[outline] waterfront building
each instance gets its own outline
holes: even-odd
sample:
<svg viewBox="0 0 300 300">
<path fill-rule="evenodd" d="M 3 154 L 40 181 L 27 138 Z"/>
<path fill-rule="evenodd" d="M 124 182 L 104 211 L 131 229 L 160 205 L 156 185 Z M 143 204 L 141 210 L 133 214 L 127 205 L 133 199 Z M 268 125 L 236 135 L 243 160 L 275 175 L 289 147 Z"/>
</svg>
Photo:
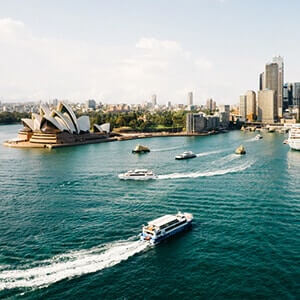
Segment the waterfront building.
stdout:
<svg viewBox="0 0 300 300">
<path fill-rule="evenodd" d="M 157 104 L 157 98 L 156 94 L 153 94 L 151 98 L 151 103 L 152 107 L 155 107 Z"/>
<path fill-rule="evenodd" d="M 277 64 L 278 66 L 278 78 L 277 97 L 277 106 L 276 110 L 277 112 L 278 118 L 281 118 L 283 114 L 283 93 L 284 75 L 284 66 L 283 57 L 279 56 L 274 56 L 272 62 Z"/>
<path fill-rule="evenodd" d="M 213 116 L 209 115 L 207 116 L 206 117 L 206 130 L 213 130 L 218 129 L 220 124 L 220 120 L 218 116 Z"/>
<path fill-rule="evenodd" d="M 56 108 L 50 109 L 49 105 L 41 105 L 39 114 L 37 113 L 32 113 L 32 118 L 24 118 L 21 120 L 24 127 L 19 131 L 17 139 L 6 143 L 10 146 L 31 147 L 45 147 L 50 144 L 58 144 L 62 145 L 73 144 L 80 144 L 98 140 L 106 137 L 110 130 L 110 126 L 106 124 L 99 126 L 94 126 L 95 133 L 90 133 L 90 121 L 88 116 L 82 116 L 77 118 L 75 114 L 69 105 L 63 102 L 59 102 Z M 25 145 L 21 144 L 27 142 Z"/>
<path fill-rule="evenodd" d="M 265 89 L 261 91 L 258 91 L 258 121 L 265 123 L 274 123 L 275 121 L 275 107 L 276 103 L 275 100 L 275 91 L 270 89 Z"/>
<path fill-rule="evenodd" d="M 246 118 L 248 121 L 252 121 L 256 120 L 256 94 L 254 91 L 250 90 L 246 92 Z"/>
<path fill-rule="evenodd" d="M 193 92 L 189 92 L 188 95 L 188 99 L 187 104 L 188 106 L 192 106 L 193 104 Z"/>
<path fill-rule="evenodd" d="M 206 128 L 206 119 L 204 114 L 200 113 L 188 113 L 186 116 L 186 131 L 189 133 L 201 132 L 205 130 Z"/>
<path fill-rule="evenodd" d="M 216 115 L 212 116 L 206 116 L 205 114 L 201 113 L 188 113 L 186 117 L 186 129 L 187 133 L 200 133 L 206 131 L 215 130 L 219 129 L 220 124 L 220 120 L 219 116 Z"/>
<path fill-rule="evenodd" d="M 230 105 L 219 105 L 219 111 L 218 115 L 220 120 L 219 120 L 221 125 L 224 127 L 228 127 L 230 120 Z"/>
<path fill-rule="evenodd" d="M 275 119 L 278 119 L 278 87 L 279 77 L 278 79 L 279 71 L 279 67 L 277 63 L 267 63 L 265 67 L 265 88 L 268 89 L 273 90 L 274 92 L 274 100 L 275 104 L 274 107 L 274 111 Z"/>
<path fill-rule="evenodd" d="M 240 98 L 239 113 L 241 117 L 245 122 L 247 118 L 247 99 L 246 95 L 241 95 Z"/>
</svg>

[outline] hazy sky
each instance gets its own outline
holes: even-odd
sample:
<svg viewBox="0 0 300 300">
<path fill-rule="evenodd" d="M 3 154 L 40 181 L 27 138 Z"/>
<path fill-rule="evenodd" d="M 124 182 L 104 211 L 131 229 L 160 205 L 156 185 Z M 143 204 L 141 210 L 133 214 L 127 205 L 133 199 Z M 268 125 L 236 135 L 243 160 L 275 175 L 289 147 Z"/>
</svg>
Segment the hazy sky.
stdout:
<svg viewBox="0 0 300 300">
<path fill-rule="evenodd" d="M 82 101 L 91 98 L 108 103 L 140 103 L 151 98 L 152 93 L 157 94 L 158 103 L 163 104 L 170 100 L 174 103 L 186 103 L 188 91 L 194 91 L 194 103 L 199 104 L 204 103 L 208 97 L 212 97 L 219 103 L 237 103 L 239 95 L 250 89 L 257 90 L 259 73 L 264 70 L 264 64 L 271 60 L 272 56 L 280 54 L 285 58 L 285 81 L 300 81 L 300 68 L 299 64 L 300 48 L 299 32 L 300 28 L 300 1 L 296 0 L 137 0 L 25 0 L 0 0 L 0 100 L 47 100 L 55 98 Z"/>
</svg>

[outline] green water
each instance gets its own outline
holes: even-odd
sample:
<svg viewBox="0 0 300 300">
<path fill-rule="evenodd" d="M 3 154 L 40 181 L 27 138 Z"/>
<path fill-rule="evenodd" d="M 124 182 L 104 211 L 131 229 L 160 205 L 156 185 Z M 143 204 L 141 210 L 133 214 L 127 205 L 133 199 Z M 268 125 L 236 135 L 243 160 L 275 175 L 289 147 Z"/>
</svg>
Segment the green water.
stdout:
<svg viewBox="0 0 300 300">
<path fill-rule="evenodd" d="M 89 145 L 70 148 L 48 150 L 10 149 L 0 145 L 0 297 L 32 299 L 38 298 L 59 299 L 139 299 L 143 298 L 202 299 L 299 299 L 300 257 L 299 207 L 300 201 L 300 152 L 291 151 L 287 145 L 283 145 L 284 135 L 264 133 L 261 141 L 254 140 L 255 133 L 234 132 L 206 137 L 181 137 L 157 138 Z M 192 230 L 173 239 L 151 248 L 137 240 L 142 224 L 163 214 L 175 213 L 179 210 L 194 214 L 194 225 Z M 141 182 L 133 181 L 120 181 L 116 175 L 133 168 L 149 168 L 160 176 L 157 180 Z M 14 137 L 19 125 L 0 126 L 0 141 Z M 139 142 L 148 146 L 154 151 L 140 156 L 131 154 L 131 150 Z M 175 161 L 174 155 L 190 150 L 198 154 L 197 158 L 185 161 Z M 235 148 L 242 143 L 248 152 L 245 156 L 237 156 L 233 154 Z"/>
</svg>

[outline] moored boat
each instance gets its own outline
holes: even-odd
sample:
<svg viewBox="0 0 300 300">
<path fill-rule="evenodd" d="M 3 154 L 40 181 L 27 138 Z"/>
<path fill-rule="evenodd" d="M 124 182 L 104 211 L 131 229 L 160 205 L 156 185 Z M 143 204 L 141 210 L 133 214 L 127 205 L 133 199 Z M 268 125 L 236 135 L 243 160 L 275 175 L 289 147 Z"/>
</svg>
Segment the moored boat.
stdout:
<svg viewBox="0 0 300 300">
<path fill-rule="evenodd" d="M 143 180 L 156 179 L 157 177 L 152 171 L 144 169 L 136 169 L 134 170 L 130 170 L 125 173 L 119 174 L 118 177 L 123 180 Z"/>
<path fill-rule="evenodd" d="M 150 152 L 150 149 L 148 147 L 138 144 L 132 151 L 132 153 L 145 153 Z"/>
<path fill-rule="evenodd" d="M 193 218 L 193 215 L 189 213 L 183 213 L 179 212 L 175 215 L 166 215 L 151 221 L 146 225 L 142 227 L 142 232 L 140 235 L 140 239 L 144 241 L 148 242 L 152 245 L 158 244 L 160 242 L 185 230 L 191 227 Z"/>
<path fill-rule="evenodd" d="M 300 151 L 300 123 L 297 123 L 292 126 L 289 132 L 289 136 L 287 141 L 291 149 Z"/>
<path fill-rule="evenodd" d="M 192 151 L 186 151 L 181 154 L 176 156 L 175 157 L 176 160 L 180 160 L 194 158 L 196 157 L 196 153 L 195 155 Z"/>
<path fill-rule="evenodd" d="M 235 151 L 235 153 L 241 155 L 246 154 L 246 151 L 243 145 L 240 145 Z"/>
</svg>

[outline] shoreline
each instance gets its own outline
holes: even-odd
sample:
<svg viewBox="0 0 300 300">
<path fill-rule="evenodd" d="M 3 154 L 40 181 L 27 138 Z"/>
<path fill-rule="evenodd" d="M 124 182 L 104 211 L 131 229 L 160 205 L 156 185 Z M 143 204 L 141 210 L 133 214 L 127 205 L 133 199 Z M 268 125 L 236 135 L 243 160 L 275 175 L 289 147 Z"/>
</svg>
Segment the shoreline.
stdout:
<svg viewBox="0 0 300 300">
<path fill-rule="evenodd" d="M 75 146 L 101 143 L 117 141 L 122 141 L 139 139 L 159 137 L 177 137 L 200 136 L 206 136 L 229 132 L 228 131 L 222 132 L 212 131 L 210 132 L 196 133 L 178 132 L 174 133 L 164 132 L 135 133 L 131 133 L 123 134 L 120 136 L 116 136 L 103 139 L 98 139 L 81 141 L 70 143 L 49 144 L 49 143 L 44 144 L 44 143 L 38 144 L 40 143 L 34 143 L 27 141 L 19 141 L 9 140 L 4 142 L 3 145 L 7 147 L 14 148 L 21 148 L 32 149 L 30 148 L 39 149 L 50 149 Z"/>
</svg>

